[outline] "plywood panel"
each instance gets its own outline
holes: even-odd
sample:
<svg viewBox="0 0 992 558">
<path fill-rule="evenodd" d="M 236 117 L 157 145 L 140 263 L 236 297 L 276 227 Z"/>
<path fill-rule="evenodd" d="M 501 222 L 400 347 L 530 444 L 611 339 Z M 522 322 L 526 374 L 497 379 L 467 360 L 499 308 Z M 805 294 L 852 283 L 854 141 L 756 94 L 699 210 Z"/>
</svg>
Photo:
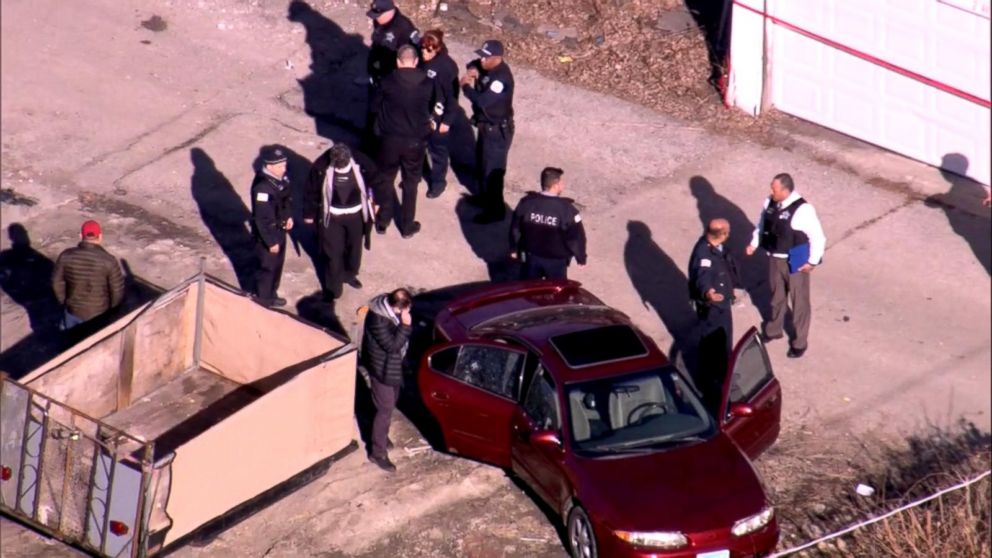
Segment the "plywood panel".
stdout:
<svg viewBox="0 0 992 558">
<path fill-rule="evenodd" d="M 118 372 L 122 343 L 122 332 L 118 331 L 109 337 L 81 352 L 59 366 L 24 383 L 33 389 L 53 399 L 76 409 L 94 418 L 99 418 L 115 411 L 117 403 Z"/>
<path fill-rule="evenodd" d="M 175 521 L 164 543 L 169 544 L 222 513 L 278 484 L 299 472 L 345 448 L 352 441 L 356 354 L 352 351 L 343 356 L 304 371 L 177 449 L 172 468 L 172 483 L 167 512 Z"/>
<path fill-rule="evenodd" d="M 172 380 L 192 365 L 192 351 L 197 291 L 197 283 L 193 283 L 177 296 L 163 305 L 154 307 L 137 319 L 133 327 L 136 327 L 133 376 L 131 396 L 132 400 L 139 399 Z"/>
<path fill-rule="evenodd" d="M 265 308 L 240 295 L 228 291 L 220 287 L 207 284 L 203 329 L 202 360 L 236 382 L 246 384 L 259 380 L 273 373 L 340 347 L 343 343 L 320 330 L 303 324 L 291 316 Z"/>
<path fill-rule="evenodd" d="M 141 398 L 135 398 L 130 406 L 105 418 L 104 422 L 122 430 L 133 436 L 139 436 L 145 440 L 154 440 L 189 419 L 209 408 L 220 399 L 228 396 L 242 386 L 226 378 L 204 370 L 193 369 L 172 379 Z M 242 405 L 258 397 L 245 392 L 240 392 Z"/>
</svg>

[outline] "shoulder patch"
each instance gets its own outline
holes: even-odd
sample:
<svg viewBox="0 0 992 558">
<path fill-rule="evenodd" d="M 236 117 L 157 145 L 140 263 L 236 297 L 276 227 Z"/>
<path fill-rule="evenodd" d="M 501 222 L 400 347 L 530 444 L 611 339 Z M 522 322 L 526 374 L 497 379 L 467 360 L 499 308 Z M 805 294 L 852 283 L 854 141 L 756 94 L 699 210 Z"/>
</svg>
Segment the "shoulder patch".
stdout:
<svg viewBox="0 0 992 558">
<path fill-rule="evenodd" d="M 269 199 L 269 193 L 260 192 L 256 194 L 256 201 L 263 202 L 267 202 Z"/>
<path fill-rule="evenodd" d="M 704 258 L 700 260 L 700 267 L 707 268 L 711 267 L 712 263 L 710 259 Z"/>
<path fill-rule="evenodd" d="M 582 219 L 580 214 L 576 213 L 575 217 L 574 218 L 575 223 L 580 223 Z"/>
<path fill-rule="evenodd" d="M 499 80 L 495 80 L 491 82 L 490 88 L 493 92 L 498 94 L 503 92 L 505 87 L 503 83 Z"/>
<path fill-rule="evenodd" d="M 437 73 L 435 70 L 429 69 L 428 69 L 426 73 L 428 77 L 432 79 L 436 77 Z"/>
<path fill-rule="evenodd" d="M 414 30 L 410 35 L 409 39 L 412 44 L 418 44 L 419 42 L 420 37 L 419 30 L 415 29 Z"/>
</svg>

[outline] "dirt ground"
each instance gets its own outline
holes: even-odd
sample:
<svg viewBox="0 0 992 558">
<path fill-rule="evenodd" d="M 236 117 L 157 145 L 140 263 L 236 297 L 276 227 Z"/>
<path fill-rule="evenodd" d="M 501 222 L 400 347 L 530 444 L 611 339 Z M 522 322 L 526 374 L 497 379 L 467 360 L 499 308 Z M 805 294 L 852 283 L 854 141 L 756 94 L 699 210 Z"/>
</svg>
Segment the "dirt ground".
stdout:
<svg viewBox="0 0 992 558">
<path fill-rule="evenodd" d="M 785 391 L 781 441 L 757 463 L 779 505 L 831 504 L 808 497 L 825 476 L 851 488 L 867 474 L 856 458 L 868 449 L 910 438 L 932 424 L 947 426 L 964 420 L 986 434 L 990 427 L 990 216 L 978 185 L 781 115 L 754 121 L 722 108 L 708 84 L 705 46 L 698 32 L 666 29 L 656 9 L 669 4 L 634 0 L 535 3 L 514 0 L 495 4 L 452 1 L 444 14 L 429 2 L 411 8 L 424 28 L 433 21 L 453 32 L 452 55 L 464 63 L 482 34 L 505 38 L 517 82 L 517 132 L 508 173 L 508 202 L 536 186 L 537 173 L 546 165 L 562 166 L 570 179 L 570 193 L 582 206 L 589 239 L 589 265 L 569 272 L 607 302 L 624 311 L 664 348 L 683 340 L 692 317 L 684 303 L 686 262 L 704 220 L 724 216 L 733 224 L 732 250 L 741 250 L 772 175 L 787 170 L 816 207 L 828 234 L 828 252 L 813 281 L 813 329 L 809 354 L 799 361 L 788 360 L 783 343 L 770 344 L 771 358 Z M 0 6 L 2 165 L 0 282 L 0 369 L 23 374 L 51 352 L 52 302 L 44 287 L 55 256 L 76 241 L 79 223 L 92 216 L 104 224 L 107 245 L 138 279 L 169 287 L 196 272 L 201 256 L 208 271 L 238 285 L 251 277 L 247 192 L 259 146 L 279 142 L 291 151 L 290 177 L 297 178 L 332 141 L 352 138 L 363 117 L 365 44 L 370 28 L 362 2 L 261 0 L 91 0 L 83 4 L 44 0 L 5 0 Z M 204 545 L 177 549 L 176 556 L 564 556 L 554 521 L 502 471 L 430 450 L 412 422 L 399 416 L 393 432 L 398 473 L 388 477 L 355 452 L 319 479 Z M 363 265 L 363 291 L 348 289 L 332 308 L 313 301 L 319 287 L 309 254 L 313 242 L 302 231 L 287 261 L 282 290 L 292 309 L 325 326 L 352 329 L 355 309 L 376 293 L 403 284 L 425 291 L 507 277 L 513 271 L 505 259 L 506 228 L 474 225 L 455 178 L 471 150 L 471 130 L 463 124 L 454 129 L 456 163 L 447 194 L 417 207 L 425 231 L 408 241 L 394 232 L 377 238 Z M 0 521 L 2 556 L 70 556 L 76 552 L 4 520 Z M 761 321 L 755 306 L 745 301 L 734 309 L 738 333 Z M 747 261 L 744 275 L 760 299 L 761 265 Z M 785 522 L 785 544 L 808 538 L 801 525 Z M 804 510 L 791 508 L 779 514 L 802 518 Z"/>
</svg>

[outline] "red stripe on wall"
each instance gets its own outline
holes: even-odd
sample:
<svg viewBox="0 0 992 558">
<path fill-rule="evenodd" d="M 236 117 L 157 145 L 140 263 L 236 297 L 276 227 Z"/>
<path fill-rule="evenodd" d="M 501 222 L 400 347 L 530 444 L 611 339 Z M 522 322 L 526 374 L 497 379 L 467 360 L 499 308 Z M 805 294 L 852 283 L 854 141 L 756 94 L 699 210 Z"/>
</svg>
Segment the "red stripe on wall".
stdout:
<svg viewBox="0 0 992 558">
<path fill-rule="evenodd" d="M 992 102 L 939 81 L 927 77 L 848 46 L 842 44 L 807 30 L 734 0 L 733 4 L 768 19 L 774 23 L 795 32 L 831 47 L 856 57 L 887 69 L 914 80 L 928 85 L 979 105 L 985 108 L 992 108 Z"/>
</svg>

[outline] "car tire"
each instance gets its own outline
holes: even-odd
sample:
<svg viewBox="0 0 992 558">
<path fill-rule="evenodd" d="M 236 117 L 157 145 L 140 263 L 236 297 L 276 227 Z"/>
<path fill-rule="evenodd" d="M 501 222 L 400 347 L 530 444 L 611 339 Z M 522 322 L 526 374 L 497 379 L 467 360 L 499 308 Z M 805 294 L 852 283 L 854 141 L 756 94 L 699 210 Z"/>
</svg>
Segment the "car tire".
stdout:
<svg viewBox="0 0 992 558">
<path fill-rule="evenodd" d="M 573 558 L 598 558 L 598 552 L 596 540 L 592 525 L 586 512 L 579 506 L 575 506 L 568 515 L 567 526 L 567 533 L 570 553 Z"/>
</svg>

